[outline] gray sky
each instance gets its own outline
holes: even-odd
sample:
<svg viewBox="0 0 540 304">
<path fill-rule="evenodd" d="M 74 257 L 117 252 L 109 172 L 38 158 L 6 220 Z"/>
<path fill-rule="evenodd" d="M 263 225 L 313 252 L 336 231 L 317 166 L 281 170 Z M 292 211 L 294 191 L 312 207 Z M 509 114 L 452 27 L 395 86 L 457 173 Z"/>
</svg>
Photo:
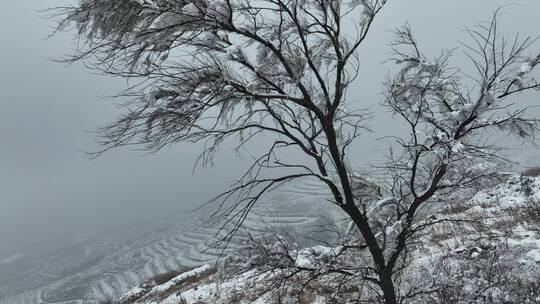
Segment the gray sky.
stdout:
<svg viewBox="0 0 540 304">
<path fill-rule="evenodd" d="M 34 253 L 73 242 L 82 237 L 138 221 L 162 217 L 196 205 L 222 190 L 239 172 L 241 161 L 228 151 L 222 151 L 216 168 L 191 174 L 192 165 L 199 148 L 187 145 L 178 146 L 143 158 L 132 151 L 122 150 L 113 151 L 93 161 L 87 160 L 79 150 L 95 150 L 94 136 L 86 131 L 93 130 L 115 117 L 118 111 L 111 101 L 100 97 L 112 94 L 124 87 L 125 82 L 92 74 L 80 65 L 65 66 L 48 60 L 70 52 L 70 32 L 46 39 L 54 24 L 51 20 L 41 19 L 38 10 L 70 2 L 61 0 L 34 0 L 30 1 L 9 1 L 0 12 L 0 137 L 2 141 L 0 148 L 0 257 L 17 252 Z M 348 94 L 355 101 L 374 108 L 376 119 L 371 123 L 375 132 L 360 139 L 351 156 L 361 163 L 379 153 L 372 144 L 374 138 L 395 133 L 397 125 L 377 106 L 380 100 L 380 82 L 387 74 L 389 65 L 382 64 L 388 52 L 387 42 L 390 30 L 408 21 L 415 31 L 427 54 L 437 55 L 441 49 L 455 47 L 458 40 L 465 38 L 464 27 L 489 19 L 492 10 L 511 1 L 487 0 L 390 0 L 361 52 L 363 63 L 358 83 Z M 508 34 L 519 31 L 524 35 L 536 35 L 540 26 L 540 1 L 536 0 L 512 1 L 521 5 L 507 8 L 501 25 Z M 537 97 L 526 97 L 528 104 L 540 104 Z M 533 158 L 538 151 L 528 149 L 527 156 Z"/>
</svg>

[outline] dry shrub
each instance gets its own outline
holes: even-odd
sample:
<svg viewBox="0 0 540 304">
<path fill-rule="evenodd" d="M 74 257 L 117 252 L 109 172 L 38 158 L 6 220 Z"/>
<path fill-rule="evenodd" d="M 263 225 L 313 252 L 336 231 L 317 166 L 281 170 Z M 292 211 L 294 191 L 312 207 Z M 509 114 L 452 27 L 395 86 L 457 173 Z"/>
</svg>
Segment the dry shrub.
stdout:
<svg viewBox="0 0 540 304">
<path fill-rule="evenodd" d="M 522 176 L 535 177 L 536 177 L 540 176 L 540 167 L 532 167 L 527 169 L 521 173 Z"/>
<path fill-rule="evenodd" d="M 165 283 L 176 277 L 181 274 L 187 271 L 185 270 L 187 269 L 182 269 L 178 270 L 170 271 L 168 272 L 159 274 L 155 276 L 151 279 L 156 285 L 160 285 Z"/>
</svg>

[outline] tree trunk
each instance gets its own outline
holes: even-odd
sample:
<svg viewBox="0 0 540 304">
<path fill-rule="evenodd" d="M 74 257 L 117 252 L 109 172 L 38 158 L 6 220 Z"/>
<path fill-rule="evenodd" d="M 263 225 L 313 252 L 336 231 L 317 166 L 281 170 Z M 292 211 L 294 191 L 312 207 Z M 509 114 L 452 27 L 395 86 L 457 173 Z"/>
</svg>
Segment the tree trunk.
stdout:
<svg viewBox="0 0 540 304">
<path fill-rule="evenodd" d="M 387 304 L 396 304 L 398 303 L 395 291 L 394 283 L 393 283 L 391 274 L 383 273 L 380 277 L 381 284 L 380 286 L 383 292 L 384 299 L 384 303 Z"/>
<path fill-rule="evenodd" d="M 380 287 L 383 292 L 384 304 L 398 304 L 395 289 L 392 279 L 392 268 L 387 267 L 384 256 L 383 250 L 379 245 L 375 236 L 367 220 L 356 206 L 354 201 L 354 197 L 349 178 L 349 173 L 341 158 L 342 156 L 337 145 L 336 134 L 334 127 L 331 123 L 325 125 L 325 121 L 322 121 L 323 126 L 325 126 L 325 131 L 329 145 L 329 149 L 335 164 L 335 167 L 339 177 L 344 195 L 345 203 L 342 207 L 344 211 L 348 214 L 355 224 L 364 238 L 370 251 L 373 260 L 376 266 L 379 271 Z M 336 197 L 336 201 L 339 201 L 340 197 Z"/>
</svg>

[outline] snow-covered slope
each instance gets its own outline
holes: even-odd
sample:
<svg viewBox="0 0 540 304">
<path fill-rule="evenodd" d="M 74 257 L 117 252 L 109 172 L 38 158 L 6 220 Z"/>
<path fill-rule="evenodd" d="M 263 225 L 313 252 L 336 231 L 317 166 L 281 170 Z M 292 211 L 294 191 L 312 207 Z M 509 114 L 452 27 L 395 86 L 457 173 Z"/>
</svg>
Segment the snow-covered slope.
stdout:
<svg viewBox="0 0 540 304">
<path fill-rule="evenodd" d="M 214 238 L 218 229 L 204 226 L 190 213 L 135 227 L 60 250 L 51 255 L 34 258 L 18 257 L 17 261 L 11 257 L 8 263 L 0 264 L 0 303 L 60 303 L 73 301 L 89 303 L 100 302 L 113 298 L 156 275 L 182 269 L 199 266 L 214 261 L 220 252 L 207 246 Z M 316 180 L 306 180 L 300 183 L 286 185 L 280 191 L 272 192 L 256 205 L 245 224 L 247 228 L 255 233 L 264 231 L 267 227 L 288 226 L 300 231 L 308 230 L 320 220 L 320 214 L 332 215 L 325 200 L 327 194 Z M 236 245 L 234 240 L 230 247 L 234 249 Z"/>
<path fill-rule="evenodd" d="M 441 207 L 446 221 L 428 229 L 413 247 L 411 253 L 412 259 L 401 279 L 401 287 L 419 287 L 432 291 L 418 297 L 415 303 L 540 303 L 540 177 L 513 176 L 505 183 L 478 193 L 469 201 L 456 203 Z M 186 304 L 277 303 L 270 293 L 261 294 L 270 283 L 272 274 L 264 275 L 256 274 L 256 268 L 230 276 L 224 275 L 222 271 L 207 265 L 178 273 L 172 279 L 160 284 L 149 284 L 135 287 L 117 300 L 121 304 L 140 303 Z M 304 286 L 299 294 L 289 294 L 280 299 L 281 303 L 311 303 L 315 304 L 336 303 L 333 294 L 317 292 L 308 285 Z M 296 254 L 296 265 L 309 265 L 309 253 L 332 255 L 333 248 L 317 245 Z M 356 290 L 352 288 L 342 296 L 358 297 Z M 434 281 L 445 288 L 435 289 Z"/>
<path fill-rule="evenodd" d="M 57 251 L 53 254 L 37 258 L 18 257 L 0 265 L 0 303 L 95 303 L 109 300 L 131 291 L 122 298 L 129 304 L 139 297 L 142 303 L 158 302 L 181 303 L 178 294 L 183 294 L 182 299 L 205 299 L 206 303 L 228 303 L 232 296 L 242 300 L 244 291 L 241 284 L 250 273 L 226 279 L 218 278 L 215 269 L 198 267 L 212 264 L 220 252 L 208 248 L 207 244 L 215 235 L 217 229 L 202 226 L 190 213 L 143 225 Z M 533 288 L 530 282 L 540 281 L 540 178 L 529 178 L 517 176 L 498 187 L 481 192 L 468 202 L 460 202 L 444 207 L 444 211 L 450 218 L 474 220 L 468 223 L 449 223 L 436 226 L 429 233 L 429 237 L 413 251 L 418 257 L 411 266 L 410 279 L 420 284 L 435 274 L 434 270 L 455 281 L 465 281 L 464 275 L 474 276 L 470 273 L 471 269 L 481 269 L 496 253 L 500 269 L 520 275 L 521 289 Z M 337 217 L 337 210 L 329 210 L 329 205 L 325 201 L 327 194 L 316 181 L 307 180 L 302 183 L 288 185 L 280 191 L 272 193 L 257 205 L 246 222 L 247 229 L 261 234 L 266 227 L 289 226 L 300 232 L 309 230 L 323 219 L 321 215 Z M 324 303 L 323 296 L 312 293 L 303 296 L 302 303 Z M 167 285 L 159 287 L 143 283 L 156 276 L 165 273 L 158 281 Z M 231 249 L 237 248 L 240 244 L 233 242 Z M 494 287 L 485 292 L 498 293 Z M 432 268 L 437 264 L 445 267 Z M 194 274 L 190 269 L 197 269 Z M 531 291 L 532 296 L 538 296 Z"/>
</svg>

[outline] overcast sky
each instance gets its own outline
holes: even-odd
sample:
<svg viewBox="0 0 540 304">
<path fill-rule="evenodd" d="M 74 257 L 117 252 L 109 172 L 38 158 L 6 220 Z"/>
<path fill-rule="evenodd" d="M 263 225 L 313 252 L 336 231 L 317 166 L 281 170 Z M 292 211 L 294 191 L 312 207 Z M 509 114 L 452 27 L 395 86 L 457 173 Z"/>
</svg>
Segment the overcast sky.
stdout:
<svg viewBox="0 0 540 304">
<path fill-rule="evenodd" d="M 144 157 L 128 150 L 112 151 L 95 160 L 89 161 L 79 150 L 91 151 L 97 149 L 91 131 L 111 120 L 119 112 L 111 100 L 103 97 L 124 89 L 125 82 L 93 74 L 80 65 L 67 66 L 49 61 L 69 52 L 72 32 L 58 35 L 51 39 L 46 39 L 55 22 L 43 18 L 38 11 L 52 6 L 71 3 L 63 0 L 28 0 L 24 1 L 8 1 L 0 12 L 0 257 L 17 252 L 32 254 L 59 245 L 65 245 L 107 229 L 113 229 L 133 222 L 154 219 L 184 210 L 204 201 L 221 190 L 238 174 L 241 161 L 228 151 L 222 151 L 217 167 L 206 171 L 199 171 L 192 175 L 192 164 L 200 148 L 187 145 L 178 146 L 156 154 Z M 397 126 L 378 106 L 381 91 L 380 82 L 387 74 L 389 66 L 383 62 L 388 52 L 389 30 L 409 21 L 427 53 L 435 56 L 443 48 L 454 48 L 457 41 L 465 38 L 464 27 L 487 20 L 494 9 L 510 1 L 488 0 L 390 0 L 361 52 L 363 63 L 358 83 L 349 93 L 350 97 L 366 106 L 372 106 L 377 118 L 371 123 L 374 133 L 367 136 L 357 145 L 351 156 L 363 164 L 380 153 L 372 143 L 374 138 L 393 134 Z M 518 31 L 525 35 L 540 35 L 540 1 L 536 0 L 511 1 L 521 5 L 506 8 L 501 26 L 510 34 Z M 523 157 L 534 160 L 539 151 L 529 147 Z M 524 98 L 528 104 L 540 104 L 540 99 L 531 96 Z"/>
</svg>

